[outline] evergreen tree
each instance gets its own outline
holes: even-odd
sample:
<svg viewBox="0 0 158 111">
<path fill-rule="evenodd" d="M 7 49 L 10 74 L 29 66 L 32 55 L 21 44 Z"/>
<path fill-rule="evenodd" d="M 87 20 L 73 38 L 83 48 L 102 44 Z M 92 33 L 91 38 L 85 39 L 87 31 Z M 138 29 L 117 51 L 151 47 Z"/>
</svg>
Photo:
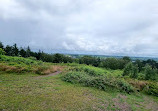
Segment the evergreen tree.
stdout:
<svg viewBox="0 0 158 111">
<path fill-rule="evenodd" d="M 59 53 L 53 55 L 53 62 L 56 63 L 62 63 L 63 61 L 63 55 L 61 54 L 57 54 Z"/>
<path fill-rule="evenodd" d="M 41 60 L 42 56 L 42 54 L 40 50 L 39 49 L 39 53 L 38 51 L 36 58 L 38 59 L 36 60 Z"/>
<path fill-rule="evenodd" d="M 26 50 L 26 57 L 30 57 L 31 51 L 29 45 Z"/>
<path fill-rule="evenodd" d="M 19 53 L 22 57 L 26 57 L 26 52 L 21 46 Z"/>
<path fill-rule="evenodd" d="M 16 44 L 14 44 L 12 49 L 13 55 L 14 56 L 18 56 L 19 53 L 19 49 L 18 49 Z"/>
<path fill-rule="evenodd" d="M 0 48 L 3 49 L 4 49 L 4 44 L 3 46 L 2 42 L 0 42 Z"/>
<path fill-rule="evenodd" d="M 6 55 L 11 56 L 13 55 L 12 50 L 12 46 L 7 45 L 5 49 Z"/>
</svg>

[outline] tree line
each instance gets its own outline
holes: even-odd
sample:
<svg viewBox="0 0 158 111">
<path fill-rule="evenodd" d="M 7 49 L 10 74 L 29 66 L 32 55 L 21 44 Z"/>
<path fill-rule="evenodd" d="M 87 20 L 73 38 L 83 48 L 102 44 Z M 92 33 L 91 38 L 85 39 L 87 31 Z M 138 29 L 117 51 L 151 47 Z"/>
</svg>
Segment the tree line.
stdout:
<svg viewBox="0 0 158 111">
<path fill-rule="evenodd" d="M 42 51 L 35 52 L 31 51 L 30 47 L 24 48 L 20 47 L 19 49 L 17 46 L 17 44 L 11 45 L 13 46 L 8 45 L 5 47 L 0 41 L 0 48 L 4 50 L 6 55 L 11 56 L 17 56 L 26 58 L 31 57 L 35 59 L 40 60 L 45 62 L 60 63 L 75 63 L 91 65 L 96 67 L 100 67 L 115 70 L 119 69 L 124 70 L 123 75 L 124 76 L 129 76 L 132 78 L 138 78 L 138 73 L 140 73 L 142 72 L 147 74 L 143 77 L 146 79 L 150 79 L 154 80 L 155 77 L 158 72 L 158 62 L 151 59 L 145 60 L 144 61 L 140 60 L 132 61 L 131 58 L 126 56 L 122 58 L 104 58 L 88 56 L 84 56 L 79 58 L 74 58 L 70 56 L 61 54 L 51 54 L 45 53 Z"/>
<path fill-rule="evenodd" d="M 6 44 L 6 48 L 2 43 L 1 41 L 0 43 L 0 48 L 4 50 L 5 51 L 5 55 L 10 56 L 15 56 L 22 57 L 26 58 L 31 57 L 35 59 L 44 61 L 45 62 L 61 63 L 71 63 L 73 62 L 73 58 L 70 57 L 62 54 L 57 54 L 59 53 L 55 54 L 51 54 L 45 53 L 44 52 L 39 50 L 38 52 L 35 52 L 31 50 L 29 46 L 27 48 L 19 47 L 21 48 L 17 47 L 17 44 L 11 45 L 13 46 L 7 45 Z"/>
</svg>

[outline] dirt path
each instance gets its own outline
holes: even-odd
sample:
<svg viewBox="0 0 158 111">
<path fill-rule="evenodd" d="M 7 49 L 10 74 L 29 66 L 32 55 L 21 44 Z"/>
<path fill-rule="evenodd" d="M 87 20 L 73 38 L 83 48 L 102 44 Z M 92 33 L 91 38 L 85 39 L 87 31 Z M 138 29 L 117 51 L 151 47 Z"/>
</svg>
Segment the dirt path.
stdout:
<svg viewBox="0 0 158 111">
<path fill-rule="evenodd" d="M 56 72 L 46 75 L 42 75 L 35 78 L 37 78 L 48 77 L 60 74 L 62 71 L 56 71 Z"/>
</svg>

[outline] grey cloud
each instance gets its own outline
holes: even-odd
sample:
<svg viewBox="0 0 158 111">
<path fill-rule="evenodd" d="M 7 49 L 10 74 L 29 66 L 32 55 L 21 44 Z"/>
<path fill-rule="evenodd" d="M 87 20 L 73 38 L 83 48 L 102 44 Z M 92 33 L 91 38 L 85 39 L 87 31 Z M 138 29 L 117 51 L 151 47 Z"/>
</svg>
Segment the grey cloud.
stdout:
<svg viewBox="0 0 158 111">
<path fill-rule="evenodd" d="M 35 49 L 50 50 L 49 52 L 55 50 L 71 51 L 77 53 L 88 53 L 103 54 L 134 55 L 157 56 L 158 54 L 156 53 L 158 45 L 158 7 L 158 0 L 109 0 L 72 0 L 24 0 L 26 1 L 19 0 L 0 0 L 0 40 L 6 44 L 18 43 L 21 46 L 25 46 L 29 45 Z"/>
</svg>

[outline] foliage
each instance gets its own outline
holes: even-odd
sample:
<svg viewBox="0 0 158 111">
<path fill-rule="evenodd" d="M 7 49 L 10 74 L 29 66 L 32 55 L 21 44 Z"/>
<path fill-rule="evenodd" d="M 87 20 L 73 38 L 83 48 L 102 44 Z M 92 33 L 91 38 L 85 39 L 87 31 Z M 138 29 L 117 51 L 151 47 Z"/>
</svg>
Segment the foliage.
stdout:
<svg viewBox="0 0 158 111">
<path fill-rule="evenodd" d="M 155 80 L 156 78 L 155 77 L 157 76 L 156 72 L 157 74 L 157 69 L 151 69 L 153 68 L 149 65 L 146 65 L 145 68 L 145 79 L 148 80 Z"/>
<path fill-rule="evenodd" d="M 1 47 L 0 49 L 0 55 L 4 55 L 5 53 L 5 52 Z"/>
<path fill-rule="evenodd" d="M 138 72 L 144 71 L 143 70 L 144 65 L 143 65 L 142 61 L 137 59 L 134 63 L 134 65 L 137 65 L 138 67 Z"/>
<path fill-rule="evenodd" d="M 101 65 L 101 67 L 110 69 L 114 70 L 119 69 L 123 69 L 127 63 L 127 61 L 122 59 L 112 58 L 108 58 L 104 60 L 102 60 Z"/>
<path fill-rule="evenodd" d="M 74 71 L 83 71 L 92 76 L 96 76 L 103 75 L 108 74 L 106 73 L 108 72 L 103 69 L 91 66 L 85 65 L 79 65 L 79 66 L 74 68 Z"/>
<path fill-rule="evenodd" d="M 132 62 L 129 62 L 125 67 L 123 74 L 123 76 L 130 76 L 132 78 L 136 78 L 134 79 L 138 78 L 138 65 L 133 65 Z"/>
<path fill-rule="evenodd" d="M 125 63 L 131 62 L 131 58 L 127 56 L 125 56 L 124 55 L 123 60 L 127 62 Z"/>
<path fill-rule="evenodd" d="M 0 42 L 0 48 L 3 49 L 4 47 L 5 46 L 1 43 L 3 42 Z"/>
<path fill-rule="evenodd" d="M 34 60 L 38 60 L 34 57 L 28 57 L 28 59 Z"/>
<path fill-rule="evenodd" d="M 13 56 L 18 56 L 19 52 L 19 49 L 17 48 L 17 44 L 14 44 L 12 48 Z"/>
<path fill-rule="evenodd" d="M 41 74 L 45 71 L 43 70 L 47 70 L 48 69 L 50 65 L 47 63 L 45 63 L 41 61 L 33 60 L 33 58 L 28 58 L 16 57 L 6 56 L 2 55 L 0 58 L 0 71 L 13 72 L 21 73 L 28 72 L 34 72 L 40 74 Z"/>
<path fill-rule="evenodd" d="M 147 94 L 157 96 L 158 98 L 158 83 L 149 83 L 144 90 Z"/>
<path fill-rule="evenodd" d="M 128 76 L 132 74 L 133 65 L 130 61 L 130 63 L 128 63 L 125 67 L 123 74 L 123 76 Z"/>
<path fill-rule="evenodd" d="M 136 78 L 134 79 L 138 78 L 138 65 L 134 65 L 136 66 L 133 66 L 132 72 L 130 76 L 132 78 Z"/>
<path fill-rule="evenodd" d="M 82 64 L 92 65 L 98 67 L 100 63 L 101 59 L 100 61 L 100 58 L 93 57 L 89 56 L 84 56 L 79 59 L 79 63 Z"/>
<path fill-rule="evenodd" d="M 119 90 L 122 91 L 129 93 L 134 92 L 134 90 L 132 86 L 120 78 L 118 78 L 110 76 L 100 75 L 91 75 L 83 70 L 84 71 L 74 71 L 68 72 L 65 76 L 64 74 L 63 80 L 68 82 L 75 83 L 80 83 L 84 85 L 84 86 L 95 87 L 99 89 L 106 90 L 108 89 L 106 88 L 114 88 Z"/>
<path fill-rule="evenodd" d="M 124 69 L 123 77 L 124 76 L 128 76 L 132 78 L 139 79 L 143 79 L 158 80 L 158 73 L 157 69 L 158 67 L 158 63 L 155 61 L 150 59 L 145 61 L 136 60 L 131 62 L 131 58 L 127 56 L 120 58 L 116 58 L 112 57 L 108 58 L 103 58 L 95 56 L 81 56 L 78 58 L 74 58 L 68 55 L 58 54 L 49 54 L 39 50 L 38 52 L 33 52 L 29 46 L 26 48 L 18 48 L 17 44 L 12 45 L 14 46 L 7 45 L 6 48 L 0 41 L 0 46 L 6 53 L 6 55 L 11 56 L 23 57 L 26 58 L 33 57 L 33 60 L 37 60 L 36 59 L 44 62 L 57 63 L 77 63 L 91 65 L 96 67 L 100 67 L 105 69 L 116 70 L 120 70 Z M 144 71 L 144 68 L 146 64 L 149 64 L 152 68 L 152 70 L 150 71 Z M 152 72 L 152 75 L 150 76 L 149 72 Z M 95 73 L 93 72 L 95 71 L 91 71 L 91 74 Z M 145 75 L 146 78 L 144 78 L 144 76 Z M 94 72 L 97 73 L 97 71 Z M 88 70 L 90 69 L 85 69 Z M 98 73 L 100 73 L 99 71 Z M 144 75 L 142 74 L 144 73 Z"/>
</svg>

